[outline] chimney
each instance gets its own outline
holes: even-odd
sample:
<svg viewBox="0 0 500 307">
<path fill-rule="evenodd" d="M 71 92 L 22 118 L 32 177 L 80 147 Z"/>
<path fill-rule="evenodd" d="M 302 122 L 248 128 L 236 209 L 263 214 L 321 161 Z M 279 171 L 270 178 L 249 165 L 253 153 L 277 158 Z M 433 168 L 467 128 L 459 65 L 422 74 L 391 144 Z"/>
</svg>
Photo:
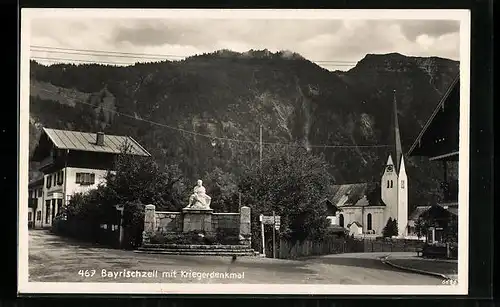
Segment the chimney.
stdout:
<svg viewBox="0 0 500 307">
<path fill-rule="evenodd" d="M 98 132 L 96 136 L 96 145 L 100 146 L 104 146 L 104 133 L 102 132 Z"/>
</svg>

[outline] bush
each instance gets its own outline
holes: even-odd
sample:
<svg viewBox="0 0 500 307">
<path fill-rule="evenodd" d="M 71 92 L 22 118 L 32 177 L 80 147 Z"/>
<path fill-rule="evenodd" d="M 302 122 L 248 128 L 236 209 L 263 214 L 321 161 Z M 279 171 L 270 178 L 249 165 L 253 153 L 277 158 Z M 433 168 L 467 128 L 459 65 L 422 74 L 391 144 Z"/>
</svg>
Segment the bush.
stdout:
<svg viewBox="0 0 500 307">
<path fill-rule="evenodd" d="M 197 231 L 190 231 L 192 232 L 180 233 L 168 233 L 156 232 L 150 239 L 151 244 L 168 244 L 191 245 L 209 245 L 216 244 L 216 240 L 214 236 Z"/>
<path fill-rule="evenodd" d="M 222 229 L 217 229 L 215 236 L 215 241 L 217 244 L 230 245 L 238 245 L 239 243 L 239 229 L 230 228 L 226 229 L 224 228 L 220 228 Z"/>
</svg>

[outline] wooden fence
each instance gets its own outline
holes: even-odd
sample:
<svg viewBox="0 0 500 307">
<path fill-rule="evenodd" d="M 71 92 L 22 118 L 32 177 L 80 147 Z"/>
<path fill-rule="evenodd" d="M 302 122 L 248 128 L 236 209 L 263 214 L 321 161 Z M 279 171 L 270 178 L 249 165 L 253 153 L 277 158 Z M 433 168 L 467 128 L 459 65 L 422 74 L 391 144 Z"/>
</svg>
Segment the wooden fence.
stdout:
<svg viewBox="0 0 500 307">
<path fill-rule="evenodd" d="M 333 238 L 329 238 L 319 241 L 306 240 L 294 244 L 288 240 L 280 239 L 277 245 L 277 257 L 283 259 L 294 259 L 302 257 L 346 253 L 379 252 L 414 252 L 423 246 L 423 242 L 412 240 L 404 240 L 400 239 L 384 240 L 354 239 L 350 238 L 346 239 Z M 268 251 L 267 256 L 272 258 L 272 246 Z"/>
</svg>

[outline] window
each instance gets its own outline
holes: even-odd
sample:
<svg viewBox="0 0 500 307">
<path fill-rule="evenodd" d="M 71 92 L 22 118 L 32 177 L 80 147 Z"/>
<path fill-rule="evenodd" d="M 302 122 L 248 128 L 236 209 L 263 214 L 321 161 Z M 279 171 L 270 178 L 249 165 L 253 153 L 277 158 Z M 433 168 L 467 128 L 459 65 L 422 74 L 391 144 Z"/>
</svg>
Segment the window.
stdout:
<svg viewBox="0 0 500 307">
<path fill-rule="evenodd" d="M 387 180 L 387 188 L 390 188 L 390 180 Z"/>
<path fill-rule="evenodd" d="M 344 218 L 343 214 L 340 214 L 339 217 L 339 225 L 342 227 L 344 227 Z"/>
<path fill-rule="evenodd" d="M 57 185 L 62 185 L 64 181 L 64 171 L 59 171 L 57 174 Z"/>
<path fill-rule="evenodd" d="M 50 200 L 46 200 L 46 206 L 45 223 L 47 224 L 49 223 L 50 211 Z"/>
<path fill-rule="evenodd" d="M 42 212 L 41 211 L 37 211 L 36 220 L 39 221 L 41 220 L 41 214 Z"/>
<path fill-rule="evenodd" d="M 51 188 L 52 182 L 52 176 L 50 175 L 49 174 L 46 178 L 46 188 L 49 189 Z"/>
<path fill-rule="evenodd" d="M 393 188 L 393 180 L 390 180 L 390 188 Z"/>
<path fill-rule="evenodd" d="M 38 195 L 36 196 L 41 197 L 43 196 L 43 189 L 41 188 L 39 189 L 38 190 Z"/>
<path fill-rule="evenodd" d="M 32 219 L 32 212 L 28 212 L 28 221 L 30 221 L 31 223 Z"/>
<path fill-rule="evenodd" d="M 405 181 L 403 180 L 401 180 L 401 188 L 404 189 L 405 187 Z"/>
<path fill-rule="evenodd" d="M 95 183 L 95 174 L 93 173 L 76 173 L 76 183 L 78 183 L 82 185 L 91 185 Z"/>
<path fill-rule="evenodd" d="M 369 213 L 367 215 L 367 229 L 368 231 L 372 230 L 372 215 L 373 214 Z"/>
</svg>

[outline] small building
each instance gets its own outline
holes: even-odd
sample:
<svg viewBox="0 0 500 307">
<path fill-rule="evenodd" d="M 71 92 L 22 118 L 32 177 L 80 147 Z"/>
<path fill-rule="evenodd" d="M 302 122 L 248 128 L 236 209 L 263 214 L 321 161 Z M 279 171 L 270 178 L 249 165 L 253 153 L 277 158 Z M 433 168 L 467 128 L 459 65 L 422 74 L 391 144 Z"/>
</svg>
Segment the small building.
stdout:
<svg viewBox="0 0 500 307">
<path fill-rule="evenodd" d="M 362 235 L 363 233 L 363 225 L 356 221 L 354 221 L 347 225 L 347 229 L 349 230 L 349 235 L 354 235 L 354 236 L 358 235 Z"/>
<path fill-rule="evenodd" d="M 443 199 L 426 207 L 417 207 L 411 218 L 413 227 L 412 231 L 415 232 L 415 222 L 420 218 L 427 218 L 427 223 L 434 224 L 436 223 L 442 225 L 437 227 L 431 226 L 429 233 L 433 233 L 431 242 L 439 241 L 441 236 L 435 234 L 442 230 L 445 233 L 455 232 L 456 237 L 458 234 L 458 229 L 455 225 L 458 219 L 458 178 L 449 174 L 450 167 L 457 167 L 459 156 L 459 124 L 460 102 L 460 81 L 458 76 L 453 81 L 448 90 L 438 104 L 407 153 L 408 156 L 423 156 L 436 163 L 442 163 L 443 167 L 443 179 L 441 185 L 443 195 Z"/>
<path fill-rule="evenodd" d="M 28 228 L 42 228 L 42 214 L 43 192 L 43 178 L 39 178 L 30 182 L 28 186 Z"/>
<path fill-rule="evenodd" d="M 92 133 L 44 128 L 41 135 L 31 160 L 39 163 L 39 171 L 43 172 L 42 185 L 42 200 L 38 202 L 38 207 L 41 211 L 41 227 L 51 227 L 53 218 L 62 212 L 62 207 L 66 205 L 73 194 L 85 192 L 97 188 L 99 184 L 104 183 L 108 171 L 112 171 L 116 157 L 123 152 L 124 147 L 128 147 L 127 154 L 150 157 L 150 153 L 143 148 L 139 143 L 129 136 L 106 135 L 102 132 Z"/>
</svg>

